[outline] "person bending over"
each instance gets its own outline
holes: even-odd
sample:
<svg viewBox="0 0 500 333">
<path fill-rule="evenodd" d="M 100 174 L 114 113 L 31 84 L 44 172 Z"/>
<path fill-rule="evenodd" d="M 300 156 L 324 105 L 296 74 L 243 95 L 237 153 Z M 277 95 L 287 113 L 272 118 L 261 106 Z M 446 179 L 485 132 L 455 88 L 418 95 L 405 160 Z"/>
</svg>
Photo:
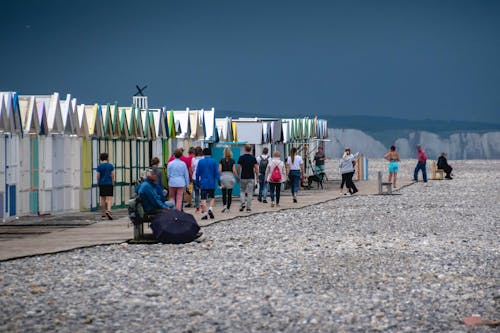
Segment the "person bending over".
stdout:
<svg viewBox="0 0 500 333">
<path fill-rule="evenodd" d="M 145 181 L 140 184 L 137 189 L 137 192 L 141 200 L 144 210 L 146 214 L 155 214 L 162 209 L 173 208 L 174 204 L 169 201 L 165 201 L 166 198 L 164 197 L 163 192 L 159 184 L 156 183 L 156 179 L 157 175 L 153 169 L 148 169 L 146 172 L 146 177 Z"/>
</svg>

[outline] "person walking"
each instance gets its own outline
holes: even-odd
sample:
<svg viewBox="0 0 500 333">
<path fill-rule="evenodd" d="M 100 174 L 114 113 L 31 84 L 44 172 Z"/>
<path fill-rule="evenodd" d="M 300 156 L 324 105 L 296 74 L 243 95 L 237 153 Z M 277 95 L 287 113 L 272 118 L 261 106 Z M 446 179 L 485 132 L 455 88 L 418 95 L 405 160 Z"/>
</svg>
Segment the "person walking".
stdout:
<svg viewBox="0 0 500 333">
<path fill-rule="evenodd" d="M 266 197 L 267 197 L 268 184 L 266 179 L 265 178 L 265 174 L 270 157 L 268 154 L 269 150 L 266 146 L 265 148 L 263 148 L 262 154 L 256 158 L 257 162 L 259 166 L 259 184 L 258 201 L 260 202 L 267 203 Z"/>
<path fill-rule="evenodd" d="M 414 171 L 414 181 L 418 183 L 418 173 L 420 169 L 422 172 L 423 182 L 427 182 L 426 163 L 427 159 L 427 155 L 426 153 L 420 144 L 416 146 L 417 150 L 417 157 L 418 161 Z"/>
<path fill-rule="evenodd" d="M 297 203 L 297 195 L 301 181 L 302 181 L 304 173 L 304 165 L 303 160 L 301 156 L 297 155 L 297 148 L 293 147 L 291 150 L 290 156 L 288 156 L 286 166 L 286 173 L 291 184 L 291 189 L 293 201 L 295 203 Z"/>
<path fill-rule="evenodd" d="M 224 157 L 220 160 L 219 165 L 219 170 L 220 174 L 222 195 L 223 207 L 222 212 L 230 212 L 230 209 L 232 201 L 232 190 L 235 184 L 235 178 L 237 175 L 235 163 L 231 149 L 227 146 L 224 150 Z"/>
<path fill-rule="evenodd" d="M 396 146 L 392 145 L 389 152 L 385 154 L 384 158 L 389 161 L 388 170 L 389 174 L 388 178 L 388 182 L 391 183 L 392 182 L 394 188 L 396 188 L 397 175 L 399 167 L 400 158 L 398 153 L 396 151 Z"/>
<path fill-rule="evenodd" d="M 189 173 L 186 164 L 180 158 L 182 155 L 182 150 L 178 148 L 174 152 L 175 159 L 168 163 L 167 167 L 167 171 L 169 188 L 169 196 L 170 200 L 174 203 L 177 210 L 183 210 L 183 195 L 185 190 L 189 183 Z"/>
<path fill-rule="evenodd" d="M 201 206 L 202 220 L 207 220 L 209 215 L 210 219 L 214 219 L 213 208 L 215 201 L 215 192 L 216 184 L 220 184 L 220 176 L 217 162 L 211 156 L 211 152 L 210 148 L 204 148 L 203 151 L 204 158 L 199 161 L 197 165 L 195 179 L 201 190 Z M 207 210 L 207 200 L 209 200 L 209 205 Z"/>
<path fill-rule="evenodd" d="M 355 154 L 351 154 L 350 148 L 346 148 L 342 158 L 340 162 L 339 171 L 342 176 L 342 183 L 345 183 L 348 190 L 351 195 L 352 195 L 358 192 L 358 190 L 353 181 L 354 169 L 355 161 L 359 154 L 359 152 Z M 342 187 L 341 190 L 342 192 Z"/>
<path fill-rule="evenodd" d="M 97 174 L 97 183 L 99 186 L 100 203 L 102 215 L 102 219 L 106 217 L 110 220 L 113 220 L 111 213 L 113 198 L 115 175 L 114 168 L 113 164 L 109 163 L 108 158 L 108 153 L 100 153 L 100 160 L 101 162 L 98 166 L 96 170 Z"/>
<path fill-rule="evenodd" d="M 270 192 L 271 208 L 275 206 L 279 208 L 281 187 L 282 183 L 286 181 L 286 172 L 285 163 L 280 159 L 281 155 L 279 151 L 275 151 L 273 154 L 273 158 L 268 163 L 265 174 L 265 178 L 269 185 Z"/>
<path fill-rule="evenodd" d="M 191 168 L 191 172 L 193 179 L 193 192 L 195 211 L 196 213 L 200 213 L 200 208 L 201 190 L 195 179 L 196 170 L 198 162 L 203 158 L 203 152 L 201 147 L 197 146 L 195 149 L 195 155 L 193 159 L 192 158 Z"/>
<path fill-rule="evenodd" d="M 251 154 L 252 148 L 251 144 L 246 144 L 244 148 L 244 154 L 241 155 L 238 160 L 237 173 L 240 179 L 240 211 L 247 210 L 245 211 L 250 212 L 252 203 L 254 189 L 255 187 L 255 180 L 258 176 L 259 172 L 256 158 Z"/>
</svg>

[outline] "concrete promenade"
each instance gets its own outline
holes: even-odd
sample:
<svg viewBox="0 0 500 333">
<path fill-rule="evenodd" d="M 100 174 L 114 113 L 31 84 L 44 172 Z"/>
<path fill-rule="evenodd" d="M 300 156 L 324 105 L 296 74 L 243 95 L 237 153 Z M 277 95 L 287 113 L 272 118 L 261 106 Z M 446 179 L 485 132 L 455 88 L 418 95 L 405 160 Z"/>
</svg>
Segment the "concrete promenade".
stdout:
<svg viewBox="0 0 500 333">
<path fill-rule="evenodd" d="M 85 212 L 43 217 L 24 217 L 0 225 L 0 261 L 30 256 L 66 251 L 78 248 L 127 242 L 133 238 L 133 228 L 128 218 L 126 209 L 113 210 L 114 221 L 101 220 L 100 212 Z M 233 198 L 231 213 L 221 213 L 222 206 L 221 199 L 217 199 L 214 209 L 215 219 L 200 220 L 200 214 L 195 214 L 193 208 L 186 208 L 185 211 L 194 215 L 202 227 L 206 227 L 211 224 L 240 217 L 280 210 L 295 209 L 317 204 L 342 197 L 348 199 L 349 195 L 345 196 L 339 194 L 339 181 L 329 181 L 324 190 L 317 190 L 314 183 L 312 190 L 300 190 L 298 197 L 298 203 L 293 203 L 289 190 L 282 193 L 280 208 L 271 208 L 269 197 L 268 204 L 259 203 L 254 196 L 251 212 L 239 212 L 240 198 Z M 359 191 L 355 196 L 374 195 L 378 193 L 377 180 L 356 181 Z M 394 193 L 398 194 L 398 189 L 413 184 L 410 179 L 398 179 L 398 187 Z M 150 229 L 145 226 L 145 232 L 149 233 Z M 209 229 L 203 232 L 210 233 Z"/>
</svg>

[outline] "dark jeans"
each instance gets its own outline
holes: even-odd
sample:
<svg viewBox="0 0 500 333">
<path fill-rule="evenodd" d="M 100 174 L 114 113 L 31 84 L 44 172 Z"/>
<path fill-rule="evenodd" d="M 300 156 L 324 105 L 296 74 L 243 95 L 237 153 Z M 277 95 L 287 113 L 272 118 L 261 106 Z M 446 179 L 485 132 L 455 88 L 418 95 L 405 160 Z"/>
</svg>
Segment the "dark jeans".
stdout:
<svg viewBox="0 0 500 333">
<path fill-rule="evenodd" d="M 266 200 L 268 183 L 264 181 L 265 177 L 265 175 L 261 174 L 259 174 L 259 186 L 258 199 Z"/>
<path fill-rule="evenodd" d="M 353 181 L 354 171 L 346 174 L 347 176 L 346 182 L 346 186 L 349 190 L 350 193 L 354 193 L 358 192 L 358 190 Z"/>
<path fill-rule="evenodd" d="M 420 163 L 422 162 L 418 162 L 415 168 L 414 173 L 414 180 L 417 181 L 418 181 L 418 174 L 419 170 L 422 170 L 423 181 L 426 182 L 427 182 L 426 166 L 426 162 Z"/>
<path fill-rule="evenodd" d="M 300 178 L 301 173 L 300 170 L 290 170 L 289 175 L 289 177 L 288 175 L 291 185 L 291 189 L 292 195 L 295 195 L 298 191 L 301 179 Z"/>
<path fill-rule="evenodd" d="M 342 177 L 342 179 L 340 187 L 341 191 L 344 187 L 344 183 L 345 185 L 348 177 L 348 173 L 345 173 L 341 175 Z"/>
<path fill-rule="evenodd" d="M 270 190 L 270 197 L 272 202 L 274 202 L 275 200 L 275 194 L 276 192 L 276 204 L 279 204 L 280 198 L 281 187 L 281 183 L 274 183 L 270 182 L 269 184 Z"/>
<path fill-rule="evenodd" d="M 224 206 L 229 209 L 231 205 L 232 201 L 232 189 L 223 188 L 222 191 L 222 201 Z"/>
</svg>

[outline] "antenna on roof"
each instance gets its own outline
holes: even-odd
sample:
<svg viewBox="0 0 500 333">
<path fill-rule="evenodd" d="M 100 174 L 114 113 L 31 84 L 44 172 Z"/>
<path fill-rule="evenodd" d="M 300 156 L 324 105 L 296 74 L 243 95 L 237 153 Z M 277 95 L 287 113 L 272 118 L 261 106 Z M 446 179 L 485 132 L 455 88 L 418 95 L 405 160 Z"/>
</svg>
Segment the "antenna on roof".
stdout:
<svg viewBox="0 0 500 333">
<path fill-rule="evenodd" d="M 137 83 L 136 87 L 137 91 L 133 96 L 133 103 L 137 108 L 142 109 L 147 109 L 148 107 L 148 100 L 147 96 L 144 95 L 144 90 L 149 86 L 147 85 L 143 86 L 142 89 Z"/>
</svg>

